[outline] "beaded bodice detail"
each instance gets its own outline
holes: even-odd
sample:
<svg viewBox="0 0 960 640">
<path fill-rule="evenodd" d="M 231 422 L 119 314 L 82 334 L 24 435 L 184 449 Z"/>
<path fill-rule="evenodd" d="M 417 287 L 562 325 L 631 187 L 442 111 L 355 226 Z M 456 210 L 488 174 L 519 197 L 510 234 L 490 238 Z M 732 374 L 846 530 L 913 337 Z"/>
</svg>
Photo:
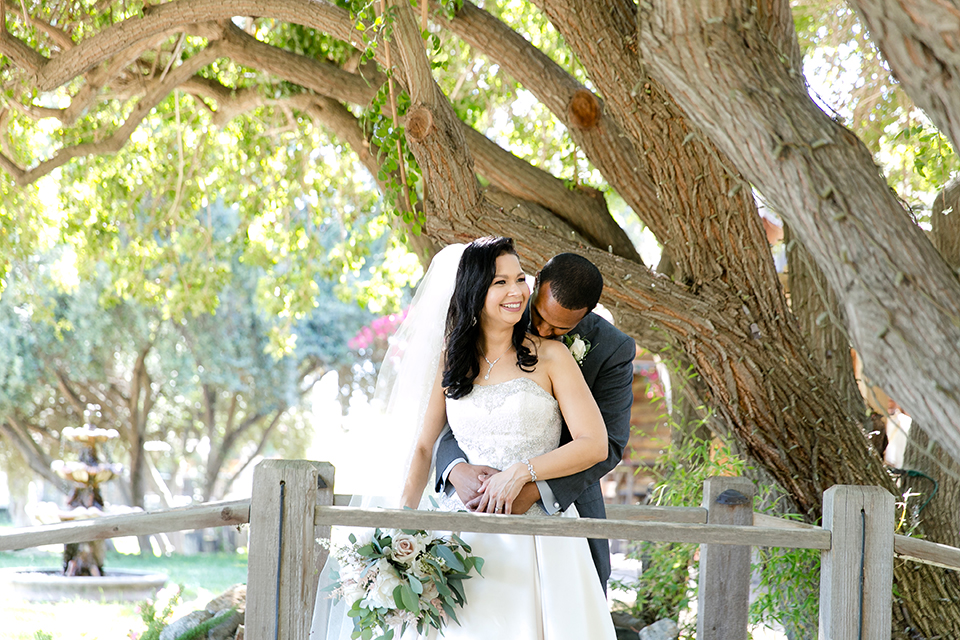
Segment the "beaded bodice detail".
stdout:
<svg viewBox="0 0 960 640">
<path fill-rule="evenodd" d="M 487 385 L 475 385 L 469 394 L 459 399 L 446 399 L 447 419 L 460 447 L 470 463 L 504 469 L 525 458 L 531 458 L 551 451 L 559 445 L 561 429 L 561 415 L 557 400 L 530 378 L 517 378 L 502 383 Z M 458 509 L 457 504 L 443 504 L 445 499 L 440 502 L 443 509 Z M 455 492 L 450 498 L 458 502 Z"/>
</svg>

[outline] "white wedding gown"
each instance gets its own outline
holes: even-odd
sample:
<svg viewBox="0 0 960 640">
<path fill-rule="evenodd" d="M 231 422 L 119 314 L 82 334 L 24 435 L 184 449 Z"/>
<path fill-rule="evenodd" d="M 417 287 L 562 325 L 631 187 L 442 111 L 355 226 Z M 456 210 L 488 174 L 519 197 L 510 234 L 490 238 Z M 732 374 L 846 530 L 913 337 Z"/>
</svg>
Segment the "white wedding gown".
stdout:
<svg viewBox="0 0 960 640">
<path fill-rule="evenodd" d="M 460 535 L 484 561 L 481 575 L 464 581 L 466 605 L 455 612 L 461 624 L 449 620 L 442 636 L 430 628 L 427 640 L 612 640 L 616 638 L 608 606 L 585 538 L 468 533 Z M 557 401 L 537 383 L 524 377 L 501 383 L 474 387 L 469 395 L 456 400 L 446 399 L 447 420 L 469 462 L 503 469 L 525 458 L 531 458 L 555 449 L 559 445 L 561 417 Z M 353 621 L 345 616 L 343 603 L 333 609 L 325 635 L 324 615 L 315 616 L 311 638 L 348 640 L 353 629 Z M 466 510 L 455 493 L 439 498 L 440 509 L 447 511 Z M 413 640 L 419 637 L 414 626 L 398 640 Z M 318 593 L 317 614 L 330 604 Z M 527 515 L 549 517 L 537 504 Z M 577 517 L 574 506 L 560 517 Z"/>
<path fill-rule="evenodd" d="M 515 640 L 557 640 L 614 639 L 615 634 L 607 603 L 585 539 L 496 534 L 463 533 L 462 537 L 484 561 L 483 576 L 464 581 L 467 604 L 456 613 L 462 625 L 451 622 L 444 631 L 445 640 L 508 638 Z M 457 400 L 446 399 L 447 419 L 461 449 L 472 463 L 503 469 L 525 458 L 531 458 L 555 449 L 559 445 L 561 418 L 557 401 L 533 380 L 518 378 L 503 383 L 474 387 L 470 394 Z M 440 509 L 453 511 L 465 509 L 463 504 L 454 493 L 441 499 Z M 536 504 L 527 514 L 548 517 Z M 572 506 L 564 516 L 577 517 Z"/>
</svg>

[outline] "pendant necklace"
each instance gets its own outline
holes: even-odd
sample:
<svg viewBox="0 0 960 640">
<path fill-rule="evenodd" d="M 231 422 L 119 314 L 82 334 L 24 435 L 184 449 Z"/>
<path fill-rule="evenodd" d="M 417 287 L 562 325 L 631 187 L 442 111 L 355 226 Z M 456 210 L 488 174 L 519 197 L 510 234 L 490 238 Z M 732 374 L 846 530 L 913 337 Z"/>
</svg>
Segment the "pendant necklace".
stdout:
<svg viewBox="0 0 960 640">
<path fill-rule="evenodd" d="M 512 345 L 499 357 L 491 362 L 482 351 L 482 356 L 488 365 L 488 370 L 484 376 L 484 380 L 489 380 L 490 375 L 493 367 L 501 358 L 512 350 Z"/>
</svg>

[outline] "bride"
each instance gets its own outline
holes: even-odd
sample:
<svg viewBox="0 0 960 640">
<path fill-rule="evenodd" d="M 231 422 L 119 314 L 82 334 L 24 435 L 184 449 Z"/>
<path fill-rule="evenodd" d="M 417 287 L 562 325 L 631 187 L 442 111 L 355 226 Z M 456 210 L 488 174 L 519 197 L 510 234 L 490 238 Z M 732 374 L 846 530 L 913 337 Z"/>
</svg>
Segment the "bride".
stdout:
<svg viewBox="0 0 960 640">
<path fill-rule="evenodd" d="M 397 335 L 428 334 L 444 301 L 448 301 L 442 344 L 433 330 L 435 346 L 407 344 L 402 358 L 420 363 L 419 368 L 385 361 L 385 368 L 397 367 L 391 384 L 394 400 L 421 402 L 420 423 L 401 496 L 401 507 L 419 508 L 431 469 L 434 445 L 448 423 L 470 462 L 504 470 L 485 479 L 480 492 L 496 513 L 512 514 L 513 501 L 527 482 L 563 477 L 587 469 L 608 456 L 608 440 L 601 414 L 575 360 L 561 343 L 527 334 L 529 289 L 511 238 L 484 237 L 464 246 L 451 246 L 439 253 L 419 288 L 413 309 Z M 449 640 L 504 637 L 520 640 L 573 640 L 616 637 L 608 609 L 585 538 L 463 533 L 462 537 L 485 562 L 482 576 L 464 582 L 467 605 L 456 613 L 461 625 L 451 621 L 442 635 Z M 441 510 L 467 510 L 456 494 L 440 496 Z M 439 263 L 462 251 L 454 281 L 452 269 L 435 269 Z M 560 447 L 561 420 L 565 420 L 573 439 Z M 350 622 L 328 637 L 349 637 Z M 536 504 L 526 514 L 548 517 Z M 427 299 L 433 299 L 436 310 L 424 313 Z M 411 388 L 420 385 L 420 399 L 411 398 Z M 577 517 L 574 506 L 564 516 Z M 413 629 L 404 637 L 417 635 Z"/>
</svg>

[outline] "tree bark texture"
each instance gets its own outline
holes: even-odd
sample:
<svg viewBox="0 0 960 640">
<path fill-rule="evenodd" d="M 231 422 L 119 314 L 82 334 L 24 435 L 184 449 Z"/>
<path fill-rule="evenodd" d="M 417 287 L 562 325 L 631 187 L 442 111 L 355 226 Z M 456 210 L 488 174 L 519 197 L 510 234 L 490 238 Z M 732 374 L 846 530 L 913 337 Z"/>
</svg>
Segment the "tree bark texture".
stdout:
<svg viewBox="0 0 960 640">
<path fill-rule="evenodd" d="M 847 414 L 861 422 L 866 421 L 866 406 L 857 384 L 843 308 L 839 306 L 836 296 L 820 270 L 800 241 L 794 238 L 789 226 L 785 225 L 784 241 L 787 249 L 789 291 L 791 311 L 799 320 L 803 334 L 806 338 L 811 354 L 845 404 Z M 882 459 L 883 451 L 881 447 L 877 452 Z M 865 431 L 870 431 L 864 423 Z"/>
<path fill-rule="evenodd" d="M 931 212 L 931 238 L 935 247 L 946 262 L 956 273 L 960 273 L 960 180 L 954 180 L 946 186 L 937 196 L 934 201 Z"/>
<path fill-rule="evenodd" d="M 675 99 L 778 210 L 812 255 L 845 309 L 851 340 L 878 381 L 910 415 L 928 425 L 932 434 L 951 454 L 960 455 L 960 432 L 953 427 L 960 419 L 960 286 L 955 277 L 885 184 L 868 151 L 855 136 L 822 113 L 806 93 L 799 70 L 785 64 L 767 25 L 760 23 L 747 2 L 689 2 L 646 4 L 640 11 L 640 46 L 643 59 L 652 74 L 667 85 Z"/>
<path fill-rule="evenodd" d="M 954 2 L 939 0 L 849 0 L 848 4 L 855 8 L 903 89 L 925 112 L 937 127 L 949 137 L 955 149 L 960 145 L 960 7 Z"/>
<path fill-rule="evenodd" d="M 805 92 L 798 69 L 792 68 L 776 43 L 789 39 L 770 30 L 785 23 L 757 19 L 780 11 L 754 12 L 750 2 L 664 2 L 642 5 L 638 19 L 641 57 L 652 75 L 662 81 L 683 108 L 776 208 L 812 255 L 844 307 L 852 341 L 882 383 L 914 417 L 936 425 L 936 434 L 951 451 L 960 451 L 960 436 L 952 426 L 960 415 L 957 390 L 960 374 L 957 284 L 950 271 L 887 188 L 862 143 L 816 108 Z M 895 576 L 901 598 L 894 610 L 898 632 L 930 637 L 960 633 L 957 583 L 937 583 L 930 568 L 898 566 Z M 954 595 L 932 593 L 946 589 Z"/>
<path fill-rule="evenodd" d="M 960 465 L 948 455 L 936 443 L 931 442 L 922 426 L 915 423 L 910 426 L 908 443 L 904 455 L 902 482 L 906 492 L 911 494 L 906 507 L 912 520 L 920 525 L 927 536 L 932 541 L 953 546 L 960 546 Z"/>
</svg>

